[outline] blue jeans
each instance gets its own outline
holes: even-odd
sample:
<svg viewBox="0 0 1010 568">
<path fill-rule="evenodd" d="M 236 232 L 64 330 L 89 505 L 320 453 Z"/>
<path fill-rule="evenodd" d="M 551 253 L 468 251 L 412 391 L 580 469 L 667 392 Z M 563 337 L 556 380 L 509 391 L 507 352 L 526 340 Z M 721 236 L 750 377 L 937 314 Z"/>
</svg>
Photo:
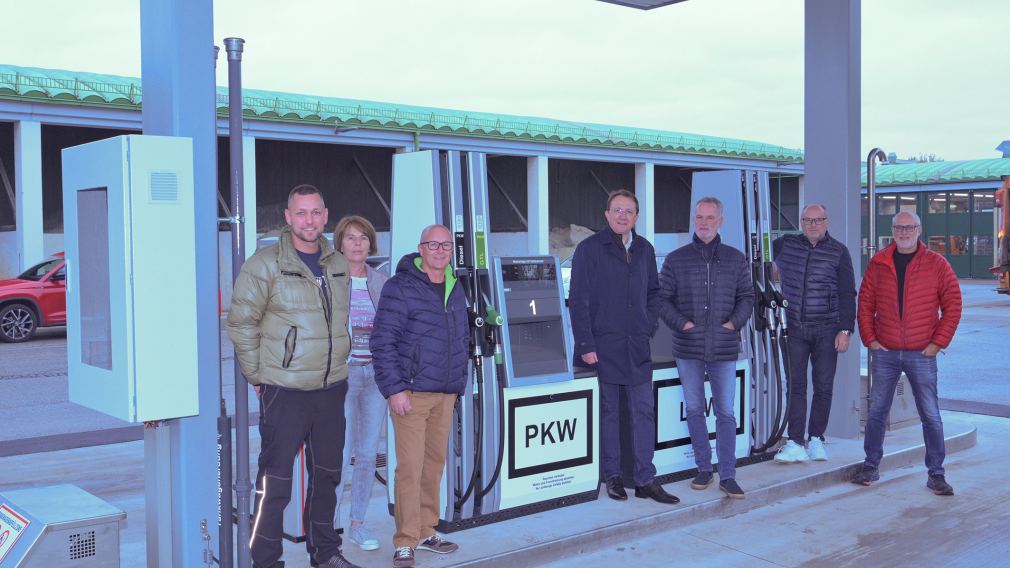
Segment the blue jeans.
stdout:
<svg viewBox="0 0 1010 568">
<path fill-rule="evenodd" d="M 700 472 L 713 472 L 711 447 L 706 419 L 707 402 L 704 385 L 707 376 L 712 392 L 714 411 L 716 415 L 716 444 L 720 481 L 735 478 L 736 421 L 733 408 L 735 396 L 735 361 L 721 361 L 709 362 L 693 359 L 677 359 L 677 365 L 683 389 L 687 421 L 696 463 Z"/>
<path fill-rule="evenodd" d="M 887 418 L 892 404 L 897 383 L 902 372 L 908 377 L 922 426 L 926 451 L 925 462 L 929 475 L 944 475 L 945 450 L 943 428 L 938 404 L 937 385 L 937 358 L 926 356 L 917 351 L 879 350 L 873 352 L 872 363 L 872 389 L 864 442 L 865 458 L 864 469 L 878 470 L 883 454 L 883 445 Z"/>
<path fill-rule="evenodd" d="M 809 325 L 793 324 L 789 326 L 788 346 L 790 357 L 788 369 L 789 397 L 788 438 L 803 446 L 807 439 L 819 438 L 823 440 L 830 412 L 838 354 L 834 345 L 839 325 L 835 323 Z M 809 426 L 807 424 L 807 373 L 808 361 L 812 367 L 811 381 L 813 388 L 813 395 L 810 407 Z"/>
<path fill-rule="evenodd" d="M 349 365 L 348 390 L 345 406 L 346 425 L 343 462 L 345 471 L 342 479 L 351 479 L 351 495 L 350 521 L 362 522 L 371 496 L 374 479 L 377 445 L 383 421 L 387 418 L 387 406 L 386 401 L 377 388 L 374 378 L 374 369 L 372 364 L 361 366 Z M 336 526 L 340 526 L 340 507 L 343 495 L 343 484 L 337 490 Z M 349 477 L 350 461 L 350 455 L 354 456 L 353 472 Z"/>
<path fill-rule="evenodd" d="M 601 413 L 600 433 L 601 439 L 601 464 L 604 480 L 621 476 L 620 403 L 620 388 L 625 389 L 628 404 L 627 414 L 631 432 L 631 451 L 633 455 L 634 470 L 633 476 L 636 486 L 647 486 L 654 480 L 656 472 L 653 462 L 656 439 L 655 402 L 652 381 L 631 385 L 621 385 L 599 381 Z"/>
</svg>

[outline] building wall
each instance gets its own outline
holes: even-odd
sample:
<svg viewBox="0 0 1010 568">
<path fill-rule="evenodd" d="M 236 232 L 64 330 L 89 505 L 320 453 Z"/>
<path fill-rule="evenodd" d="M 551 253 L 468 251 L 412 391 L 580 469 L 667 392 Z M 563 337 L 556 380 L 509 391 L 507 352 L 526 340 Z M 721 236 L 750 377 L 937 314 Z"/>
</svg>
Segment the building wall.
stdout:
<svg viewBox="0 0 1010 568">
<path fill-rule="evenodd" d="M 911 211 L 919 215 L 923 223 L 922 241 L 932 250 L 944 255 L 960 278 L 994 278 L 988 270 L 995 262 L 993 257 L 996 241 L 995 229 L 994 194 L 999 182 L 995 182 L 992 189 L 947 189 L 943 191 L 896 191 L 885 188 L 878 191 L 877 223 L 879 251 L 892 242 L 890 226 L 894 215 L 901 211 Z M 798 204 L 798 185 L 784 184 L 779 187 L 772 182 L 772 201 Z M 861 201 L 861 213 L 862 247 L 866 246 L 868 231 L 868 198 L 863 194 Z M 783 232 L 796 229 L 780 218 L 780 225 L 772 228 Z M 864 253 L 861 260 L 865 269 L 867 259 Z M 783 206 L 783 211 L 788 213 L 788 207 Z"/>
<path fill-rule="evenodd" d="M 13 124 L 6 122 L 0 122 L 0 165 L 6 173 L 10 186 L 10 192 L 14 193 L 15 175 Z M 0 231 L 13 231 L 16 223 L 16 216 L 15 205 L 10 199 L 7 188 L 2 186 L 4 181 L 0 180 Z M 0 266 L 0 273 L 2 273 L 2 266 Z"/>
</svg>

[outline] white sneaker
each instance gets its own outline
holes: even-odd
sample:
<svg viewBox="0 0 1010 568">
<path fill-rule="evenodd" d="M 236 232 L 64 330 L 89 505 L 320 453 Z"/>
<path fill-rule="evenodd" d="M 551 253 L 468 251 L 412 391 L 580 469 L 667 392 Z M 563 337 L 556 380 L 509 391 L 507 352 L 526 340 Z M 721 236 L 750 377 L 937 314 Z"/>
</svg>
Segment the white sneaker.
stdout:
<svg viewBox="0 0 1010 568">
<path fill-rule="evenodd" d="M 824 446 L 824 442 L 819 438 L 813 438 L 808 442 L 807 453 L 810 459 L 816 461 L 826 461 L 828 457 Z"/>
<path fill-rule="evenodd" d="M 779 463 L 795 463 L 806 462 L 810 457 L 804 447 L 791 440 L 789 440 L 778 452 L 775 456 L 774 460 Z"/>
<path fill-rule="evenodd" d="M 363 525 L 351 524 L 348 535 L 351 541 L 358 545 L 363 550 L 370 551 L 379 549 L 380 545 L 379 541 L 371 536 L 364 527 Z"/>
</svg>

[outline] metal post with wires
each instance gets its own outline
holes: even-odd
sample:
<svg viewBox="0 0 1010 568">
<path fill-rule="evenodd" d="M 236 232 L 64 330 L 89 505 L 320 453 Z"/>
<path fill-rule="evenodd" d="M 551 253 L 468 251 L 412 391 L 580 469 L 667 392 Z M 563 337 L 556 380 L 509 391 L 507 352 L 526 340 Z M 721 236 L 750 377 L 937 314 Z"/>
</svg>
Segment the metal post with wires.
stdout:
<svg viewBox="0 0 1010 568">
<path fill-rule="evenodd" d="M 243 112 L 242 101 L 241 64 L 244 42 L 242 38 L 226 38 L 224 42 L 228 63 L 229 137 L 231 208 L 233 216 L 229 220 L 232 227 L 232 280 L 237 279 L 245 258 L 243 193 L 244 185 L 242 120 Z M 251 557 L 249 545 L 251 534 L 249 510 L 252 488 L 249 472 L 249 439 L 248 384 L 237 361 L 234 366 L 235 404 L 235 485 L 237 528 L 237 567 L 246 568 L 251 567 Z"/>
</svg>

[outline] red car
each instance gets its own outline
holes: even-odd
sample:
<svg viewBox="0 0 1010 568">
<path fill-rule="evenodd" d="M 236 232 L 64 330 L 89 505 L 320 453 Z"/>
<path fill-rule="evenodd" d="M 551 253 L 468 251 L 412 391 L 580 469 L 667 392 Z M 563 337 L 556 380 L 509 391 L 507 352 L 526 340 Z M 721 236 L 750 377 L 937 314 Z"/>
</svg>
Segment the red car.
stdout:
<svg viewBox="0 0 1010 568">
<path fill-rule="evenodd" d="M 66 275 L 64 253 L 58 253 L 52 258 L 30 268 L 16 278 L 0 280 L 0 342 L 21 342 L 30 339 L 39 327 L 62 325 L 66 325 Z"/>
</svg>

